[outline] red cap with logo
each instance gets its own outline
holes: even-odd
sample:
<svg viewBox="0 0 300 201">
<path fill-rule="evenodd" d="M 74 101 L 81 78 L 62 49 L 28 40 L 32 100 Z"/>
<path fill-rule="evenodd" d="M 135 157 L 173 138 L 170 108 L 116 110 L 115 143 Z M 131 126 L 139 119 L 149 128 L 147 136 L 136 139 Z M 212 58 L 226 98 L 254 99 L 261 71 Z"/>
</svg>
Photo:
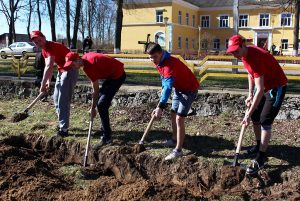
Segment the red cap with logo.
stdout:
<svg viewBox="0 0 300 201">
<path fill-rule="evenodd" d="M 31 31 L 30 36 L 31 40 L 32 39 L 36 37 L 45 37 L 42 32 L 38 30 L 33 30 L 35 31 Z"/>
<path fill-rule="evenodd" d="M 239 35 L 235 35 L 231 37 L 228 42 L 228 48 L 226 52 L 229 53 L 236 51 L 243 43 L 243 38 Z"/>
<path fill-rule="evenodd" d="M 80 57 L 78 53 L 74 52 L 69 52 L 65 57 L 65 62 L 66 60 L 64 67 L 64 68 L 68 68 L 72 63 L 74 61 L 80 59 Z"/>
</svg>

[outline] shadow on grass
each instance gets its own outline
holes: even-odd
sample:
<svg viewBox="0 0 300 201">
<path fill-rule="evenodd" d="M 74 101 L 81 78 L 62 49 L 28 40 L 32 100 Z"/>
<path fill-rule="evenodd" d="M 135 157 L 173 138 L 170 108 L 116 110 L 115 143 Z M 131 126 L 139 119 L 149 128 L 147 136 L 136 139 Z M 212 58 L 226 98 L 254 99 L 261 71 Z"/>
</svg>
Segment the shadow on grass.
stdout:
<svg viewBox="0 0 300 201">
<path fill-rule="evenodd" d="M 195 156 L 200 156 L 214 158 L 222 158 L 225 156 L 214 154 L 212 153 L 215 152 L 225 150 L 233 150 L 235 146 L 234 143 L 225 139 L 217 137 L 205 136 L 194 136 L 186 135 L 184 147 L 186 149 L 191 153 L 197 155 Z M 153 130 L 155 131 L 150 131 L 145 140 L 145 146 L 152 149 L 156 149 L 167 148 L 163 144 L 164 141 L 171 138 L 172 133 L 165 131 L 161 131 Z M 115 131 L 113 135 L 114 140 L 122 144 L 127 144 L 131 145 L 139 143 L 140 140 L 144 132 L 130 131 L 132 132 L 124 131 Z"/>
</svg>

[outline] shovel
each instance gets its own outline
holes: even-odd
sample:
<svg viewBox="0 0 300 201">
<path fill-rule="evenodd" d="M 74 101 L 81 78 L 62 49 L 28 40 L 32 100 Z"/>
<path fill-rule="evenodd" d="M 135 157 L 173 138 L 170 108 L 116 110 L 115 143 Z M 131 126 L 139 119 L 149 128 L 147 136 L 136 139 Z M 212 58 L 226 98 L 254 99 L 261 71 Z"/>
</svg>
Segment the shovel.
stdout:
<svg viewBox="0 0 300 201">
<path fill-rule="evenodd" d="M 38 101 L 44 96 L 45 92 L 41 92 L 26 108 L 22 113 L 15 113 L 12 118 L 11 121 L 14 122 L 18 122 L 23 120 L 27 118 L 29 115 L 28 113 L 29 111 L 37 102 Z"/>
<path fill-rule="evenodd" d="M 235 167 L 241 165 L 238 162 L 240 151 L 241 150 L 243 137 L 246 129 L 246 125 L 244 124 L 243 124 L 241 129 L 238 142 L 235 154 L 234 159 L 232 166 L 234 166 Z"/>
<path fill-rule="evenodd" d="M 92 115 L 91 114 L 89 125 L 88 137 L 87 140 L 85 152 L 83 164 L 83 167 L 86 167 L 87 165 L 88 155 L 90 144 L 90 140 L 92 131 L 93 119 Z"/>
<path fill-rule="evenodd" d="M 146 136 L 147 136 L 154 121 L 155 117 L 154 114 L 151 118 L 151 119 L 147 126 L 141 139 L 139 142 L 140 145 L 143 145 L 144 144 L 144 140 Z"/>
</svg>

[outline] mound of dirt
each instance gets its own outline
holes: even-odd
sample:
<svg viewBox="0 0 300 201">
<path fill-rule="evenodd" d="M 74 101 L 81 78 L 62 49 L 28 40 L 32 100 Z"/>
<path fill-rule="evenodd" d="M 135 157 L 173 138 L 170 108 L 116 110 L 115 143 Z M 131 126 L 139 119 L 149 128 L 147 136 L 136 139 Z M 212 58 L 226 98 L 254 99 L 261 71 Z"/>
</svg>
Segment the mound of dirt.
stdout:
<svg viewBox="0 0 300 201">
<path fill-rule="evenodd" d="M 0 141 L 0 182 L 1 200 L 130 200 L 200 200 L 223 199 L 230 194 L 234 199 L 247 200 L 296 200 L 300 198 L 300 178 L 291 172 L 282 176 L 282 180 L 272 180 L 270 175 L 273 174 L 264 171 L 255 178 L 245 177 L 244 171 L 240 168 L 224 167 L 220 169 L 212 164 L 202 162 L 192 154 L 174 162 L 164 161 L 162 157 L 152 156 L 145 152 L 136 154 L 134 148 L 127 146 L 106 146 L 97 152 L 91 150 L 88 162 L 96 165 L 85 169 L 78 169 L 77 173 L 67 174 L 60 170 L 67 166 L 81 166 L 84 153 L 84 146 L 74 141 L 66 141 L 58 137 L 47 138 L 42 136 L 28 135 L 29 136 L 11 137 Z M 79 178 L 86 185 L 78 185 Z"/>
<path fill-rule="evenodd" d="M 7 118 L 3 115 L 1 114 L 0 114 L 0 120 L 3 120 Z"/>
<path fill-rule="evenodd" d="M 28 113 L 24 112 L 20 113 L 14 113 L 14 114 L 11 119 L 11 122 L 15 122 L 13 123 L 21 121 L 25 119 L 29 116 Z"/>
</svg>

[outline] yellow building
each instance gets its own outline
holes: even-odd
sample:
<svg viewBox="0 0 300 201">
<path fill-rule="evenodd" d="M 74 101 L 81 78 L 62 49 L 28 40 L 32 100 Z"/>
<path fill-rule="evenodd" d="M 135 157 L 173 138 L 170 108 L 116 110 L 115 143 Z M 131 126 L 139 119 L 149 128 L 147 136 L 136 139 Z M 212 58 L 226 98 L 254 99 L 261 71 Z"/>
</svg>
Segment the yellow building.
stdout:
<svg viewBox="0 0 300 201">
<path fill-rule="evenodd" d="M 170 52 L 184 54 L 197 54 L 198 50 L 210 52 L 221 52 L 226 50 L 228 39 L 233 33 L 233 0 L 149 0 L 124 0 L 123 13 L 122 45 L 121 47 L 123 52 L 139 53 L 144 51 L 144 46 L 138 41 L 146 41 L 147 35 L 150 34 L 150 41 L 157 42 Z M 255 0 L 240 0 L 239 11 L 239 34 L 246 39 L 248 44 L 252 44 L 263 47 L 269 50 L 276 46 L 275 50 L 280 51 L 284 54 L 292 54 L 294 18 L 295 19 L 293 8 L 283 9 L 282 5 L 273 2 L 283 2 L 280 0 L 267 2 Z"/>
</svg>

